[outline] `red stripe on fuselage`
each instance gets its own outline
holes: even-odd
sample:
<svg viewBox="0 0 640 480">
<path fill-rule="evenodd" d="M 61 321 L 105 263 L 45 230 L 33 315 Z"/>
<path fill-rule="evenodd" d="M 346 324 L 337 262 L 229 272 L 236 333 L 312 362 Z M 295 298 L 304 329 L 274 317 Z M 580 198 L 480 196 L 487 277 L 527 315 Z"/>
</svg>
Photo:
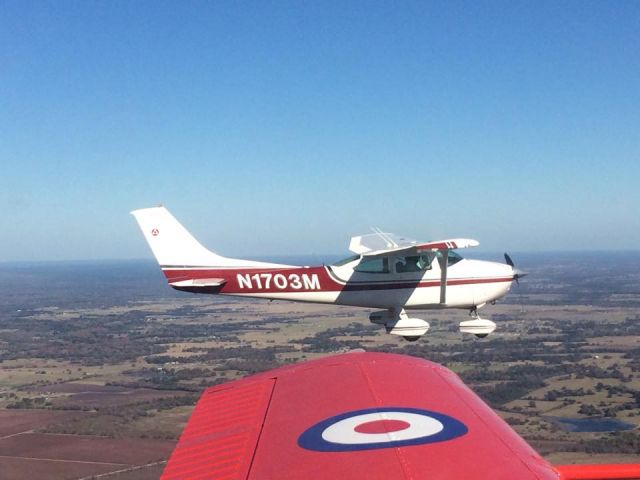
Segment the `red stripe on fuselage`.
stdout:
<svg viewBox="0 0 640 480">
<path fill-rule="evenodd" d="M 272 269 L 256 268 L 235 268 L 231 269 L 203 268 L 168 268 L 164 267 L 163 271 L 169 283 L 193 279 L 222 278 L 227 281 L 217 293 L 224 294 L 281 293 L 300 292 L 329 292 L 380 290 L 412 289 L 419 288 L 440 287 L 440 280 L 394 280 L 371 282 L 352 282 L 342 283 L 333 278 L 326 267 L 304 267 Z M 447 279 L 447 287 L 462 285 L 512 282 L 514 277 Z"/>
</svg>

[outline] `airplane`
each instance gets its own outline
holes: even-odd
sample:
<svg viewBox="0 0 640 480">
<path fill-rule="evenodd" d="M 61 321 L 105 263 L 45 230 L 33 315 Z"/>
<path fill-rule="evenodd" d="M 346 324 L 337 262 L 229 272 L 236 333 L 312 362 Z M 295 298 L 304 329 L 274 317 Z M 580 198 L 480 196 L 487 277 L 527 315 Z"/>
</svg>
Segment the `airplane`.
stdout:
<svg viewBox="0 0 640 480">
<path fill-rule="evenodd" d="M 460 322 L 460 332 L 486 337 L 496 329 L 496 323 L 479 317 L 477 310 L 488 303 L 492 303 L 506 295 L 514 281 L 526 275 L 517 269 L 509 256 L 505 254 L 506 264 L 462 258 L 455 250 L 478 246 L 477 240 L 461 238 L 424 242 L 420 242 L 378 230 L 371 234 L 352 237 L 349 248 L 355 255 L 332 265 L 313 266 L 296 266 L 223 257 L 205 248 L 185 229 L 164 206 L 131 211 L 170 285 L 177 290 L 195 293 L 231 295 L 270 299 L 354 306 L 381 309 L 370 314 L 369 318 L 372 323 L 384 326 L 387 332 L 415 342 L 431 328 L 427 321 L 409 316 L 405 310 L 418 309 L 468 309 L 472 319 Z"/>
<path fill-rule="evenodd" d="M 161 480 L 191 479 L 262 480 L 266 479 L 345 480 L 355 479 L 382 480 L 581 480 L 640 479 L 640 464 L 598 465 L 551 465 L 541 456 L 451 371 L 440 365 L 420 358 L 394 354 L 354 351 L 279 368 L 208 388 L 203 392 L 161 476 Z"/>
</svg>

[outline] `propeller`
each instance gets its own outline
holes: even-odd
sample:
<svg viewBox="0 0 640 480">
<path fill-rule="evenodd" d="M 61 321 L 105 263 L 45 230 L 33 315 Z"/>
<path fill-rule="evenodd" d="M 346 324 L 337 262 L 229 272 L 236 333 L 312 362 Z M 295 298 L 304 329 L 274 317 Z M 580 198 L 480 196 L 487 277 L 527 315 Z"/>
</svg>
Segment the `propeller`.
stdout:
<svg viewBox="0 0 640 480">
<path fill-rule="evenodd" d="M 506 253 L 504 253 L 504 257 L 507 264 L 513 268 L 514 267 L 514 263 L 510 256 Z"/>
<path fill-rule="evenodd" d="M 525 273 L 516 268 L 512 259 L 507 253 L 504 253 L 505 262 L 510 266 L 511 266 L 514 272 L 514 279 L 519 286 L 519 279 L 522 278 L 528 274 L 526 273 Z"/>
</svg>

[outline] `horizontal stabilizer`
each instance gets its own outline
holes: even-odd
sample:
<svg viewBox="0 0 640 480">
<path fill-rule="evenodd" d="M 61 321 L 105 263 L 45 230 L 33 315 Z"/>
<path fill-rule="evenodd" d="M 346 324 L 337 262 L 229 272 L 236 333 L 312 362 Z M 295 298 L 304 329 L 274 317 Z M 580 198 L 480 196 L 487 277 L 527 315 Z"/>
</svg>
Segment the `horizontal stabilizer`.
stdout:
<svg viewBox="0 0 640 480">
<path fill-rule="evenodd" d="M 171 282 L 168 284 L 172 287 L 177 290 L 195 293 L 217 293 L 226 282 L 226 280 L 219 278 L 204 278 L 202 279 L 193 279 Z"/>
<path fill-rule="evenodd" d="M 170 283 L 171 286 L 178 287 L 201 287 L 222 286 L 226 281 L 225 279 L 217 278 L 208 279 L 191 279 L 182 281 L 178 281 Z"/>
</svg>

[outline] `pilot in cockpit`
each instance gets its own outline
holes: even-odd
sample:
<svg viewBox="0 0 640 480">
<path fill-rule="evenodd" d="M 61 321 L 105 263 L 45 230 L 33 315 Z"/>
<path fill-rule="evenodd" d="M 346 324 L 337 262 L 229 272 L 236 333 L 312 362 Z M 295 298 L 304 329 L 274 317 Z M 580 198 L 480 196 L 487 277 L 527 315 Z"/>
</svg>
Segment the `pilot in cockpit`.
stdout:
<svg viewBox="0 0 640 480">
<path fill-rule="evenodd" d="M 418 261 L 420 260 L 420 256 L 411 256 L 407 257 L 400 257 L 396 263 L 396 272 L 399 273 L 414 272 L 418 272 L 422 269 L 418 266 Z"/>
<path fill-rule="evenodd" d="M 419 272 L 425 270 L 430 269 L 431 260 L 426 254 L 421 256 L 416 256 L 398 257 L 395 265 L 396 269 L 396 273 Z"/>
</svg>

